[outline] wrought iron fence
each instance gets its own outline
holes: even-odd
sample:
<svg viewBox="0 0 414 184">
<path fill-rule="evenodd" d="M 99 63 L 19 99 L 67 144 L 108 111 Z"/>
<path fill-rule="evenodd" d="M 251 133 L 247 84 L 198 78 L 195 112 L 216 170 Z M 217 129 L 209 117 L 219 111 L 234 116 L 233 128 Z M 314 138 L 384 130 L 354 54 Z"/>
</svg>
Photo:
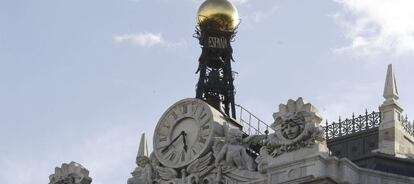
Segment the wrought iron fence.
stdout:
<svg viewBox="0 0 414 184">
<path fill-rule="evenodd" d="M 367 130 L 379 127 L 381 120 L 381 113 L 374 111 L 370 113 L 366 110 L 364 115 L 355 116 L 354 113 L 350 119 L 341 120 L 340 117 L 338 122 L 333 122 L 329 125 L 327 120 L 324 126 L 321 127 L 324 129 L 325 136 L 327 140 Z M 267 134 L 273 129 L 270 129 L 268 124 L 263 121 L 246 109 L 240 105 L 236 104 L 239 117 L 239 121 L 243 127 L 242 131 L 248 135 L 254 135 L 252 134 L 260 135 Z M 401 118 L 401 123 L 405 131 L 414 137 L 414 122 L 409 121 L 407 115 L 405 118 Z"/>
<path fill-rule="evenodd" d="M 267 124 L 249 111 L 240 105 L 236 105 L 238 104 L 235 105 L 239 108 L 237 109 L 239 116 L 239 122 L 242 124 L 243 128 L 243 132 L 249 135 L 253 135 L 254 134 L 259 135 L 268 134 L 269 132 L 269 125 Z"/>
<path fill-rule="evenodd" d="M 382 113 L 373 111 L 372 113 L 368 113 L 367 109 L 365 113 L 366 114 L 357 116 L 357 117 L 353 114 L 351 119 L 346 118 L 348 119 L 343 120 L 342 121 L 340 117 L 338 123 L 334 122 L 330 124 L 329 125 L 327 120 L 325 125 L 327 126 L 323 127 L 325 130 L 325 135 L 327 140 L 347 135 L 374 128 L 379 127 L 381 120 L 381 114 Z"/>
<path fill-rule="evenodd" d="M 406 118 L 401 118 L 401 122 L 402 126 L 406 132 L 412 136 L 414 136 L 414 126 L 413 124 L 414 122 L 411 122 L 409 121 L 407 116 L 404 117 Z"/>
</svg>

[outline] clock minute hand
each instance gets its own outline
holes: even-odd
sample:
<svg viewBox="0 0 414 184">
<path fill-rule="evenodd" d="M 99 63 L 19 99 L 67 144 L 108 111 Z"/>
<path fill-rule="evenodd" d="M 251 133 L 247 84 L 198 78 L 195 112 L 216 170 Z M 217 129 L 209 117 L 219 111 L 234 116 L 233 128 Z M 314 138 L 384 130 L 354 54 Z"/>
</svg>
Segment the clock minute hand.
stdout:
<svg viewBox="0 0 414 184">
<path fill-rule="evenodd" d="M 179 135 L 172 140 L 169 145 L 168 145 L 162 150 L 161 151 L 162 153 L 166 152 L 173 143 L 178 140 L 180 136 L 184 135 L 185 133 L 183 130 Z"/>
</svg>

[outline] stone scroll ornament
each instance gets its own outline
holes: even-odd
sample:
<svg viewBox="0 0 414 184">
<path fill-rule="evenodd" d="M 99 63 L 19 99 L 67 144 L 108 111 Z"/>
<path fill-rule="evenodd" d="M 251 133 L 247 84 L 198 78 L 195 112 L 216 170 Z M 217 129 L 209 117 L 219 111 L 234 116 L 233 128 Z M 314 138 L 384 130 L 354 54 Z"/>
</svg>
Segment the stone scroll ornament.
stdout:
<svg viewBox="0 0 414 184">
<path fill-rule="evenodd" d="M 89 184 L 93 181 L 92 180 L 89 176 L 89 171 L 86 169 L 81 165 L 73 161 L 69 163 L 70 164 L 65 163 L 60 167 L 56 167 L 55 169 L 55 173 L 51 175 L 50 174 L 49 180 L 50 180 L 49 184 Z"/>
<path fill-rule="evenodd" d="M 322 119 L 318 112 L 318 109 L 311 104 L 306 102 L 302 98 L 298 98 L 296 101 L 292 100 L 288 100 L 287 104 L 279 104 L 279 112 L 273 113 L 274 123 L 270 126 L 274 131 L 274 133 L 268 135 L 265 146 L 262 149 L 261 153 L 264 155 L 269 154 L 273 157 L 276 157 L 282 154 L 303 148 L 310 147 L 316 143 L 324 141 L 324 136 L 322 128 L 319 125 Z"/>
</svg>

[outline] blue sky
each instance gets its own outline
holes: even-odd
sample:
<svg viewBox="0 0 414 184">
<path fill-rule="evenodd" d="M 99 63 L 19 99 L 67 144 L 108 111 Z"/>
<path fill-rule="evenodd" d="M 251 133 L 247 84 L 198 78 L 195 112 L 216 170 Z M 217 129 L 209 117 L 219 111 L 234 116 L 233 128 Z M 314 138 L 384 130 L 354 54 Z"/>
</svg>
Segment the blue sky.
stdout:
<svg viewBox="0 0 414 184">
<path fill-rule="evenodd" d="M 202 0 L 108 0 L 104 1 L 92 0 L 1 0 L 0 5 L 0 166 L 0 184 L 48 183 L 48 175 L 54 173 L 54 168 L 64 162 L 76 161 L 88 168 L 94 184 L 112 184 L 125 183 L 135 166 L 134 162 L 138 147 L 140 135 L 145 132 L 151 141 L 153 130 L 160 116 L 170 105 L 181 99 L 195 96 L 197 60 L 201 52 L 197 40 L 193 38 L 196 11 Z M 363 113 L 365 109 L 376 110 L 383 100 L 382 93 L 387 65 L 394 63 L 402 106 L 409 117 L 414 113 L 413 79 L 414 59 L 414 3 L 410 0 L 330 0 L 326 1 L 288 0 L 235 0 L 242 20 L 236 39 L 233 45 L 235 62 L 232 68 L 239 73 L 235 82 L 237 92 L 235 100 L 270 124 L 279 104 L 301 96 L 319 108 L 325 119 L 336 120 L 339 116 L 348 117 L 353 113 Z"/>
</svg>

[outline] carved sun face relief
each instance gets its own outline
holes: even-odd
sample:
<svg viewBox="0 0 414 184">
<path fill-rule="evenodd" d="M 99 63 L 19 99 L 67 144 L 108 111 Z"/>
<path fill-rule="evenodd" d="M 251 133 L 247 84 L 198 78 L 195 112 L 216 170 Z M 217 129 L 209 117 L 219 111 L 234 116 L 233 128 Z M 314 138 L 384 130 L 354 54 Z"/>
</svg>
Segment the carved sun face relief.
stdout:
<svg viewBox="0 0 414 184">
<path fill-rule="evenodd" d="M 305 123 L 301 118 L 291 118 L 293 119 L 289 119 L 282 123 L 281 127 L 281 131 L 284 138 L 291 140 L 296 138 L 297 137 L 303 132 L 303 128 Z"/>
<path fill-rule="evenodd" d="M 275 132 L 268 137 L 267 144 L 268 148 L 272 151 L 268 152 L 274 157 L 275 157 L 284 153 L 296 150 L 304 147 L 308 147 L 318 142 L 324 142 L 324 137 L 322 129 L 319 126 L 321 119 L 317 109 L 312 104 L 304 102 L 302 98 L 298 98 L 297 100 L 289 100 L 287 104 L 283 104 L 279 105 L 279 112 L 274 113 L 275 122 L 270 126 Z"/>
<path fill-rule="evenodd" d="M 200 100 L 194 99 L 186 99 L 176 103 L 167 110 L 160 119 L 154 133 L 154 152 L 159 161 L 165 166 L 173 168 L 179 168 L 187 165 L 199 157 L 206 149 L 212 140 L 213 130 L 212 123 L 213 119 L 210 107 Z"/>
</svg>

